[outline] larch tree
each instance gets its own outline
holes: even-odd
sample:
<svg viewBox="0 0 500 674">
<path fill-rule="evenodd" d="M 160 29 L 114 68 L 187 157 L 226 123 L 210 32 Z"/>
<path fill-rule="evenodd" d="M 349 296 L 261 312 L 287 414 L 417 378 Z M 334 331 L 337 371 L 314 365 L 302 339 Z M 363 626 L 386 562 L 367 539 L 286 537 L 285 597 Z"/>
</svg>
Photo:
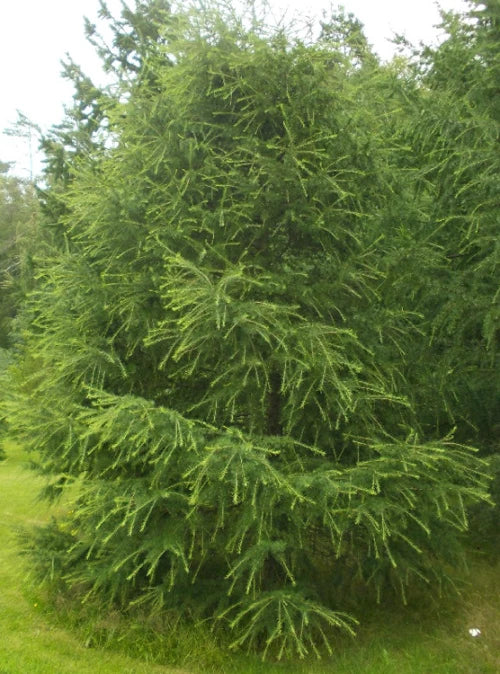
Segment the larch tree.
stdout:
<svg viewBox="0 0 500 674">
<path fill-rule="evenodd" d="M 36 556 L 42 568 L 77 588 L 123 606 L 142 604 L 148 611 L 172 610 L 231 629 L 234 647 L 246 646 L 283 656 L 331 649 L 331 627 L 353 631 L 350 596 L 372 588 L 374 595 L 396 590 L 404 596 L 419 580 L 440 582 L 467 526 L 466 506 L 486 497 L 481 463 L 471 450 L 431 431 L 422 434 L 404 370 L 417 328 L 413 308 L 387 292 L 388 260 L 403 237 L 401 219 L 412 215 L 413 191 L 399 160 L 400 79 L 380 66 L 363 41 L 353 39 L 353 21 L 326 24 L 319 39 L 306 39 L 284 27 L 273 28 L 255 17 L 213 10 L 163 12 L 138 59 L 113 60 L 129 69 L 129 77 L 119 77 L 120 94 L 107 98 L 101 127 L 110 135 L 68 158 L 66 180 L 57 182 L 57 231 L 50 254 L 38 261 L 38 283 L 26 306 L 25 345 L 13 375 L 18 387 L 4 408 L 13 433 L 40 458 L 40 468 L 49 478 L 46 495 L 56 495 L 68 487 L 76 494 L 73 511 L 37 534 Z M 126 26 L 122 21 L 117 45 L 127 49 Z"/>
</svg>

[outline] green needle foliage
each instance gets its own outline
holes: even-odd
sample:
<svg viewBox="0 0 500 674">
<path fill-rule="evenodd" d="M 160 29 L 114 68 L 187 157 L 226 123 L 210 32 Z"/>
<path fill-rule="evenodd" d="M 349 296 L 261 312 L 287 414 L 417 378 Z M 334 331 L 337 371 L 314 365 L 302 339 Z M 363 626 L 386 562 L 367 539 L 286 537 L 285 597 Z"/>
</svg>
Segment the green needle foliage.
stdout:
<svg viewBox="0 0 500 674">
<path fill-rule="evenodd" d="M 413 66 L 422 82 L 418 116 L 408 117 L 412 128 L 405 133 L 405 142 L 412 148 L 412 156 L 403 160 L 415 179 L 416 198 L 421 201 L 422 193 L 433 201 L 425 209 L 427 220 L 419 233 L 420 241 L 424 238 L 434 246 L 434 259 L 419 260 L 420 270 L 428 269 L 420 277 L 426 287 L 414 288 L 421 295 L 414 307 L 426 317 L 431 337 L 424 346 L 421 362 L 429 362 L 429 347 L 437 367 L 428 379 L 432 386 L 421 388 L 422 407 L 432 411 L 428 422 L 446 429 L 459 424 L 459 439 L 480 444 L 489 452 L 498 448 L 498 432 L 495 426 L 499 418 L 500 382 L 499 371 L 500 303 L 498 198 L 500 187 L 500 156 L 498 149 L 500 118 L 498 102 L 500 38 L 498 9 L 495 2 L 473 2 L 470 16 L 466 21 L 452 14 L 445 14 L 442 21 L 448 37 L 439 49 L 425 49 Z M 431 387 L 440 392 L 441 400 L 437 405 L 428 405 L 432 397 Z"/>
<path fill-rule="evenodd" d="M 471 450 L 420 426 L 411 388 L 422 383 L 408 377 L 414 347 L 422 344 L 422 324 L 409 288 L 398 296 L 390 282 L 395 252 L 406 244 L 404 223 L 415 217 L 414 180 L 401 158 L 403 85 L 398 73 L 380 66 L 361 38 L 358 23 L 335 16 L 316 40 L 297 37 L 292 30 L 221 10 L 161 13 L 164 24 L 158 24 L 159 3 L 152 3 L 157 37 L 141 42 L 140 57 L 118 60 L 119 94 L 99 98 L 98 133 L 66 155 L 67 169 L 55 175 L 46 200 L 46 218 L 54 217 L 51 254 L 38 261 L 38 283 L 27 304 L 25 346 L 14 371 L 18 387 L 5 407 L 13 432 L 40 457 L 40 469 L 50 477 L 45 495 L 54 497 L 68 486 L 77 494 L 74 509 L 66 518 L 37 533 L 34 555 L 41 570 L 91 596 L 152 611 L 174 610 L 231 630 L 234 648 L 245 646 L 280 657 L 332 650 L 332 627 L 353 632 L 352 608 L 362 594 L 398 591 L 404 599 L 417 582 L 440 584 L 460 551 L 460 534 L 467 529 L 467 506 L 486 498 L 483 466 Z M 129 19 L 147 16 L 143 2 Z M 105 125 L 107 140 L 96 141 Z"/>
</svg>

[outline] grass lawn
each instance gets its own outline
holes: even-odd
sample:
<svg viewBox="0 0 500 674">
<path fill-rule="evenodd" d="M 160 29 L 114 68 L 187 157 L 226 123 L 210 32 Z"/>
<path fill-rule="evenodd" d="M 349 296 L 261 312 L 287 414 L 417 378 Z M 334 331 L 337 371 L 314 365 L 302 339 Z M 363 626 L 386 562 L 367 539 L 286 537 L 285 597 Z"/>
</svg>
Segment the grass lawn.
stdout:
<svg viewBox="0 0 500 674">
<path fill-rule="evenodd" d="M 134 652 L 140 655 L 140 648 L 132 646 L 128 638 L 109 639 L 114 649 L 87 647 L 91 641 L 81 629 L 68 629 L 63 615 L 43 607 L 41 596 L 26 582 L 26 570 L 16 542 L 16 532 L 20 526 L 46 520 L 50 515 L 49 508 L 35 501 L 40 480 L 25 467 L 26 458 L 18 447 L 6 444 L 7 458 L 0 466 L 0 674 L 205 674 L 216 672 L 250 674 L 430 674 L 497 674 L 500 670 L 500 566 L 482 559 L 473 559 L 469 586 L 461 597 L 438 607 L 426 606 L 408 610 L 381 607 L 362 618 L 358 637 L 353 641 L 341 638 L 335 656 L 328 660 L 297 663 L 263 663 L 254 656 L 228 655 L 211 641 L 210 635 L 202 632 L 181 633 L 170 638 L 166 648 L 144 650 L 144 659 L 132 656 Z M 153 658 L 182 664 L 182 669 L 152 663 Z M 482 634 L 476 638 L 469 635 L 468 628 L 479 628 Z"/>
</svg>

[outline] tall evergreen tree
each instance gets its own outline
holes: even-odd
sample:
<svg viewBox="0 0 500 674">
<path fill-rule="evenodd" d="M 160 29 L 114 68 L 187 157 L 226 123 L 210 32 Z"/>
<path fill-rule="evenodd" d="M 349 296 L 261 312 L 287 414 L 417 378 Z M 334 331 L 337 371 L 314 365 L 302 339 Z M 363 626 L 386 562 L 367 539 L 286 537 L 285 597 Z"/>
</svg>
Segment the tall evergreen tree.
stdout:
<svg viewBox="0 0 500 674">
<path fill-rule="evenodd" d="M 357 588 L 406 591 L 419 579 L 440 581 L 467 525 L 466 504 L 485 498 L 482 466 L 470 450 L 429 432 L 421 438 L 404 370 L 415 329 L 410 311 L 387 292 L 388 262 L 401 235 L 398 218 L 413 197 L 396 160 L 400 151 L 390 122 L 400 103 L 398 95 L 388 96 L 394 79 L 372 59 L 331 39 L 346 29 L 330 25 L 317 42 L 305 42 L 286 30 L 218 11 L 171 14 L 144 52 L 129 85 L 107 110 L 113 143 L 100 143 L 69 161 L 71 179 L 58 188 L 60 234 L 50 257 L 40 262 L 39 283 L 26 309 L 31 318 L 24 355 L 17 367 L 18 390 L 5 408 L 13 431 L 28 448 L 39 452 L 51 495 L 70 485 L 77 493 L 75 508 L 63 524 L 38 535 L 48 564 L 70 583 L 121 604 L 142 603 L 152 610 L 173 609 L 229 626 L 236 646 L 246 645 L 285 654 L 330 648 L 330 626 L 353 630 L 346 597 Z"/>
<path fill-rule="evenodd" d="M 419 84 L 402 141 L 409 149 L 402 163 L 413 178 L 415 201 L 424 216 L 416 236 L 410 232 L 417 253 L 421 275 L 415 274 L 414 309 L 422 314 L 424 339 L 413 365 L 418 378 L 423 382 L 422 371 L 428 369 L 427 386 L 415 386 L 417 403 L 426 422 L 446 429 L 455 426 L 462 441 L 478 444 L 487 452 L 498 448 L 498 421 L 500 409 L 499 347 L 500 327 L 500 296 L 498 196 L 500 192 L 500 155 L 498 151 L 500 120 L 498 103 L 500 38 L 495 3 L 471 2 L 470 15 L 443 14 L 443 24 L 448 36 L 439 47 L 418 53 L 416 80 Z"/>
</svg>

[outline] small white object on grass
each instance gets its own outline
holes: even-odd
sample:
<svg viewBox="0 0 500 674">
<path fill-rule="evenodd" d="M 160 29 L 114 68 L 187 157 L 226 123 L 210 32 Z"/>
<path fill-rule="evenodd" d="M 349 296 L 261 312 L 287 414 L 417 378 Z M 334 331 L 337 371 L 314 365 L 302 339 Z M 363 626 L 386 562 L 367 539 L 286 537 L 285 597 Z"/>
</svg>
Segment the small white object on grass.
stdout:
<svg viewBox="0 0 500 674">
<path fill-rule="evenodd" d="M 472 637 L 476 637 L 480 636 L 481 632 L 481 630 L 477 628 L 471 628 L 467 631 L 469 631 L 469 633 Z"/>
</svg>

